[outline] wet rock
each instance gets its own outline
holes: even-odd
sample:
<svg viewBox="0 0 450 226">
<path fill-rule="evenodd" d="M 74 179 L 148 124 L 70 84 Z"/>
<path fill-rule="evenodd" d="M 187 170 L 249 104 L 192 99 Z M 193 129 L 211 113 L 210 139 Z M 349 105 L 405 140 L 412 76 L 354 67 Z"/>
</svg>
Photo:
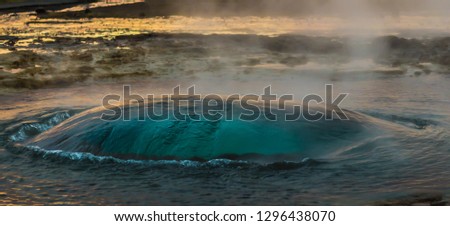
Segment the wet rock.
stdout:
<svg viewBox="0 0 450 226">
<path fill-rule="evenodd" d="M 381 52 L 377 55 L 376 55 L 374 60 L 378 63 L 387 64 L 395 66 L 399 66 L 405 64 L 417 64 L 421 62 L 429 61 L 430 57 L 426 44 L 416 39 L 410 39 L 402 38 L 394 36 L 385 36 L 375 39 L 371 47 Z"/>
<path fill-rule="evenodd" d="M 9 65 L 13 68 L 17 69 L 18 68 L 34 67 L 36 62 L 43 61 L 44 61 L 44 58 L 40 55 L 32 51 L 26 50 L 24 51 L 17 51 L 9 54 L 10 57 L 8 57 L 7 61 L 9 61 Z"/>
<path fill-rule="evenodd" d="M 41 7 L 37 8 L 35 11 L 36 15 L 38 15 L 38 16 L 47 14 L 47 10 Z"/>
<path fill-rule="evenodd" d="M 93 60 L 93 56 L 92 53 L 88 52 L 83 52 L 79 53 L 74 53 L 70 56 L 72 59 L 86 62 L 89 62 Z"/>
<path fill-rule="evenodd" d="M 450 49 L 450 37 L 445 37 L 447 38 L 439 38 L 432 40 L 430 45 L 432 50 L 438 52 L 448 52 Z"/>
<path fill-rule="evenodd" d="M 12 38 L 5 42 L 4 45 L 8 46 L 9 47 L 13 47 L 19 40 L 19 39 L 15 37 L 13 38 Z"/>
<path fill-rule="evenodd" d="M 280 60 L 280 63 L 286 65 L 290 67 L 294 67 L 299 65 L 303 65 L 307 63 L 308 63 L 308 61 L 307 57 L 303 56 L 297 57 L 289 56 Z"/>
<path fill-rule="evenodd" d="M 18 14 L 14 12 L 15 13 L 12 13 L 8 14 L 8 17 L 11 18 L 17 18 L 20 16 Z"/>
<path fill-rule="evenodd" d="M 224 68 L 224 64 L 220 61 L 218 59 L 215 59 L 208 61 L 206 67 L 206 69 L 204 70 L 211 72 L 216 72 L 222 70 Z"/>
<path fill-rule="evenodd" d="M 89 74 L 94 72 L 95 70 L 95 68 L 88 66 L 81 66 L 77 68 L 76 72 L 80 74 Z"/>
<path fill-rule="evenodd" d="M 386 36 L 375 39 L 372 48 L 381 50 L 379 55 L 375 56 L 375 61 L 379 63 L 388 64 L 396 66 L 407 64 L 411 65 L 430 62 L 446 66 L 450 66 L 450 38 L 439 38 L 428 40 L 426 39 L 422 40 L 401 38 L 394 36 Z M 426 75 L 430 72 L 424 71 Z"/>
<path fill-rule="evenodd" d="M 446 56 L 443 56 L 439 57 L 438 62 L 439 64 L 447 66 L 450 66 L 450 55 Z"/>
<path fill-rule="evenodd" d="M 424 47 L 424 45 L 419 41 L 415 39 L 410 39 L 402 38 L 395 36 L 386 36 L 378 38 L 377 38 L 374 43 L 378 46 L 383 46 L 388 50 L 402 50 L 419 49 Z"/>
<path fill-rule="evenodd" d="M 343 44 L 336 40 L 330 38 L 312 37 L 302 36 L 287 35 L 271 38 L 264 38 L 261 40 L 263 48 L 276 52 L 293 53 L 308 52 L 321 54 L 332 53 L 337 53 L 342 51 L 345 49 Z"/>
<path fill-rule="evenodd" d="M 80 38 L 64 37 L 55 37 L 55 44 L 58 44 L 64 46 L 72 46 L 81 44 L 81 40 Z"/>
<path fill-rule="evenodd" d="M 236 65 L 239 66 L 255 66 L 261 64 L 261 59 L 255 58 L 249 58 L 251 59 L 246 59 L 246 60 L 242 62 L 242 61 L 237 62 Z"/>
<path fill-rule="evenodd" d="M 6 79 L 10 79 L 14 77 L 14 74 L 9 73 L 2 70 L 0 70 L 0 81 Z"/>
<path fill-rule="evenodd" d="M 96 78 L 101 79 L 121 79 L 127 77 L 140 77 L 140 76 L 144 77 L 149 76 L 153 76 L 154 74 L 153 72 L 149 71 L 141 71 L 139 72 L 135 72 L 129 73 L 125 72 L 117 73 L 108 73 L 100 75 Z"/>
<path fill-rule="evenodd" d="M 110 64 L 115 65 L 126 64 L 138 61 L 140 57 L 144 55 L 146 51 L 141 48 L 134 48 L 132 49 L 122 49 L 114 50 L 107 52 L 104 56 L 102 60 L 97 61 L 97 63 L 104 64 Z"/>
</svg>

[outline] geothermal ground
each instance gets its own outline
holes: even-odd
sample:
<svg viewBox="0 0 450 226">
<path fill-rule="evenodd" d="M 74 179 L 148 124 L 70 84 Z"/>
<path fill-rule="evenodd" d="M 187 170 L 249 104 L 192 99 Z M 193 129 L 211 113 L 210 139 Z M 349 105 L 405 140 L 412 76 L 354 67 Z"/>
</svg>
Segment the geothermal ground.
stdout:
<svg viewBox="0 0 450 226">
<path fill-rule="evenodd" d="M 125 15 L 114 13 L 113 7 L 95 3 L 87 11 L 85 5 L 57 11 L 4 13 L 0 18 L 0 205 L 365 205 L 446 205 L 450 200 L 450 138 L 450 35 L 449 18 L 439 15 L 397 15 L 350 23 L 348 19 L 329 16 L 250 16 L 246 15 L 220 16 L 183 15 L 154 17 L 149 14 Z M 106 123 L 96 120 L 104 95 L 122 94 L 124 85 L 130 85 L 134 94 L 170 94 L 175 86 L 188 87 L 195 84 L 197 94 L 260 94 L 267 85 L 278 95 L 292 94 L 299 98 L 312 93 L 323 94 L 326 84 L 333 84 L 335 91 L 349 94 L 342 106 L 353 116 L 349 122 L 327 122 L 269 123 L 265 120 L 247 124 L 239 122 L 159 123 L 150 122 Z M 275 154 L 289 149 L 290 159 L 285 159 Z M 146 137 L 158 137 L 158 145 L 154 145 Z M 171 155 L 161 154 L 161 150 L 168 150 Z M 257 161 L 256 157 L 264 156 L 264 161 Z"/>
</svg>

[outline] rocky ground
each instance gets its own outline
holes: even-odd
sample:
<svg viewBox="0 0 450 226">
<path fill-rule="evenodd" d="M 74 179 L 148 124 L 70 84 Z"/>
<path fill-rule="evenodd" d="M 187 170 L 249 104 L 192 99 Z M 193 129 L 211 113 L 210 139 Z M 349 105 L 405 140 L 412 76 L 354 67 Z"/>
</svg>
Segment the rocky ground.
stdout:
<svg viewBox="0 0 450 226">
<path fill-rule="evenodd" d="M 327 68 L 332 73 L 344 74 L 375 73 L 397 76 L 417 76 L 429 74 L 433 71 L 439 73 L 448 73 L 450 64 L 450 38 L 418 39 L 408 39 L 391 36 L 379 37 L 361 47 L 352 46 L 351 40 L 344 38 L 321 38 L 297 35 L 283 35 L 275 37 L 252 35 L 205 35 L 183 34 L 142 34 L 136 35 L 118 36 L 112 39 L 96 38 L 70 38 L 64 37 L 23 39 L 19 37 L 9 36 L 1 37 L 3 55 L 0 53 L 0 86 L 14 88 L 36 88 L 68 85 L 79 82 L 136 78 L 143 79 L 159 79 L 179 77 L 214 76 L 242 76 L 261 73 L 262 68 L 266 69 L 264 73 L 283 74 L 286 70 L 304 77 L 313 66 L 317 70 Z M 367 59 L 373 62 L 372 66 L 352 68 L 349 64 L 356 58 Z M 355 56 L 354 48 L 368 50 Z"/>
<path fill-rule="evenodd" d="M 95 81 L 114 81 L 132 79 L 172 79 L 220 76 L 229 76 L 233 79 L 241 80 L 248 77 L 265 75 L 278 76 L 308 76 L 322 73 L 339 76 L 346 75 L 376 74 L 390 76 L 422 76 L 432 72 L 448 74 L 450 63 L 450 37 L 446 18 L 398 17 L 384 20 L 384 24 L 392 26 L 381 30 L 371 25 L 356 28 L 359 36 L 348 27 L 346 22 L 335 18 L 250 17 L 185 17 L 181 16 L 155 17 L 146 14 L 144 19 L 137 15 L 120 15 L 124 13 L 140 14 L 138 9 L 164 9 L 162 1 L 147 1 L 133 4 L 111 5 L 104 3 L 93 3 L 55 11 L 48 10 L 0 15 L 0 87 L 16 89 L 32 89 Z M 429 24 L 426 32 L 421 31 L 423 23 Z"/>
</svg>

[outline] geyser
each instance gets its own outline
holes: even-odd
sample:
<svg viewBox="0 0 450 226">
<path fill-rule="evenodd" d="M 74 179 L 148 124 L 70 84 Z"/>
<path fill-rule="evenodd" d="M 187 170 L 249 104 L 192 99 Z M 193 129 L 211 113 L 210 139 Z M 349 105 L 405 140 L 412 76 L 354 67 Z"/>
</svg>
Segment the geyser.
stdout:
<svg viewBox="0 0 450 226">
<path fill-rule="evenodd" d="M 198 120 L 177 120 L 172 116 L 165 120 L 155 121 L 150 119 L 140 120 L 143 113 L 136 104 L 123 106 L 124 111 L 128 111 L 131 116 L 130 120 L 105 121 L 100 116 L 108 110 L 102 107 L 89 110 L 79 114 L 28 141 L 28 145 L 38 146 L 48 150 L 61 150 L 71 152 L 88 152 L 102 156 L 111 156 L 127 159 L 147 159 L 164 160 L 168 159 L 183 160 L 207 160 L 224 158 L 257 161 L 272 162 L 288 160 L 299 161 L 305 158 L 318 158 L 323 157 L 366 137 L 375 130 L 368 128 L 370 124 L 368 117 L 354 112 L 345 112 L 350 120 L 326 120 L 310 121 L 303 119 L 292 121 L 279 120 L 271 121 L 262 116 L 252 121 L 242 121 L 237 117 L 233 120 L 225 120 L 209 121 L 204 119 Z M 145 106 L 156 113 L 164 108 L 173 109 L 165 102 L 160 102 Z M 243 112 L 242 108 L 236 105 L 232 114 L 239 114 Z M 279 115 L 283 114 L 283 110 L 272 110 L 275 114 Z M 192 106 L 196 109 L 185 109 L 199 111 L 201 106 Z"/>
</svg>

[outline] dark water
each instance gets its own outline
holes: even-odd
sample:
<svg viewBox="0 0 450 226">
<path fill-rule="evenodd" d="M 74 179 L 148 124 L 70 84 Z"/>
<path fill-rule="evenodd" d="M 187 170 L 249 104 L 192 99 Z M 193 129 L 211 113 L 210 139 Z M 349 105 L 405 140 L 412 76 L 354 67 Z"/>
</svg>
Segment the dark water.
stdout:
<svg viewBox="0 0 450 226">
<path fill-rule="evenodd" d="M 356 59 L 339 59 L 345 50 L 339 47 L 337 52 L 319 51 L 324 40 L 310 39 L 318 42 L 305 52 L 308 46 L 304 37 L 292 40 L 287 37 L 271 40 L 268 46 L 237 45 L 243 37 L 229 37 L 219 42 L 198 41 L 197 37 L 179 38 L 172 36 L 163 38 L 141 37 L 132 45 L 125 40 L 109 41 L 105 44 L 78 44 L 77 49 L 98 48 L 82 62 L 88 65 L 99 64 L 90 72 L 68 69 L 67 74 L 75 73 L 83 74 L 83 80 L 75 80 L 34 76 L 28 80 L 18 78 L 3 80 L 0 101 L 0 205 L 385 205 L 443 205 L 450 201 L 450 75 L 446 61 L 445 40 L 427 45 L 418 42 L 391 37 L 393 50 L 380 58 L 394 61 L 377 63 L 366 55 L 357 55 Z M 351 94 L 342 104 L 350 116 L 350 121 L 284 122 L 269 122 L 263 119 L 252 122 L 177 122 L 127 121 L 104 122 L 97 119 L 102 97 L 110 93 L 121 94 L 123 84 L 130 84 L 134 92 L 144 94 L 168 94 L 177 84 L 186 87 L 195 84 L 199 94 L 216 93 L 220 95 L 261 93 L 270 84 L 275 94 L 294 94 L 297 99 L 309 93 L 323 94 L 325 84 L 334 84 L 335 93 L 343 92 Z M 48 48 L 59 48 L 55 43 L 32 54 L 35 62 L 56 70 L 58 52 Z M 53 64 L 43 65 L 49 54 L 39 55 L 45 50 L 53 54 Z M 137 49 L 110 51 L 117 44 Z M 115 78 L 102 75 L 112 71 L 125 74 Z M 48 88 L 67 80 L 72 81 L 63 88 Z M 303 43 L 298 49 L 289 48 L 298 42 Z M 24 87 L 41 88 L 34 90 L 15 89 Z M 71 59 L 67 64 L 82 64 Z M 101 53 L 106 53 L 104 59 L 99 60 Z M 192 47 L 196 42 L 202 49 Z"/>
<path fill-rule="evenodd" d="M 69 118 L 86 117 L 82 111 L 88 107 L 39 107 L 58 103 L 56 95 L 68 97 L 80 92 L 80 88 L 55 89 L 23 92 L 5 95 L 2 111 L 6 113 L 13 111 L 20 112 L 1 122 L 2 148 L 0 152 L 0 176 L 1 204 L 8 204 L 143 205 L 174 205 L 178 204 L 219 205 L 317 205 L 428 204 L 443 204 L 448 200 L 450 180 L 449 107 L 449 79 L 444 75 L 430 75 L 419 77 L 374 77 L 356 81 L 335 82 L 336 86 L 352 94 L 346 107 L 358 112 L 359 117 L 351 127 L 357 127 L 348 134 L 349 128 L 345 124 L 337 123 L 332 126 L 318 122 L 314 133 L 300 133 L 311 128 L 306 125 L 284 124 L 279 128 L 290 128 L 305 138 L 305 150 L 316 145 L 321 149 L 319 154 L 299 152 L 298 158 L 263 163 L 249 159 L 243 160 L 216 159 L 217 156 L 205 155 L 204 161 L 179 160 L 143 160 L 121 159 L 108 156 L 108 152 L 81 153 L 77 151 L 87 139 L 100 140 L 102 135 L 94 122 L 86 121 L 81 124 L 67 122 L 54 129 L 49 129 Z M 55 149 L 46 150 L 26 141 L 38 136 L 33 142 L 68 135 L 68 142 Z M 186 146 L 177 157 L 184 158 L 183 152 L 192 153 L 189 148 L 212 144 L 195 139 L 194 146 Z M 132 122 L 118 122 L 124 131 L 131 133 L 139 128 Z M 278 136 L 269 141 L 253 140 L 255 146 L 284 140 Z M 151 132 L 152 125 L 145 125 L 144 129 L 132 135 L 139 136 Z M 125 139 L 140 139 L 127 137 L 120 134 L 116 138 L 119 145 Z M 258 133 L 248 135 L 245 140 L 258 139 Z M 242 143 L 228 144 L 236 148 L 251 144 Z M 211 133 L 198 134 L 208 140 Z M 92 126 L 92 130 L 77 127 Z M 230 154 L 236 154 L 236 150 L 229 149 Z M 207 125 L 198 125 L 200 130 Z M 237 136 L 242 136 L 237 128 Z M 181 139 L 174 142 L 180 145 Z M 382 91 L 377 86 L 384 87 Z"/>
</svg>

